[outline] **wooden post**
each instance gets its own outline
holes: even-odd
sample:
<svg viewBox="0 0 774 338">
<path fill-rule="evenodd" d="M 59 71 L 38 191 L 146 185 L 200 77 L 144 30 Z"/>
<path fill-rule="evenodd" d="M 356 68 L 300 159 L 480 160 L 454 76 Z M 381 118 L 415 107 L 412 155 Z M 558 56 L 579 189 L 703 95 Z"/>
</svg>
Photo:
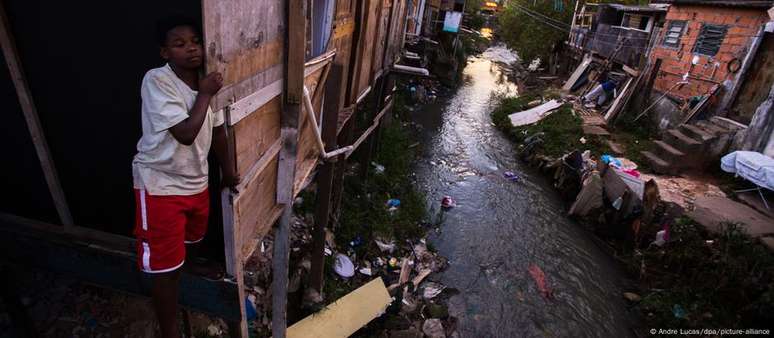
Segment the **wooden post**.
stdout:
<svg viewBox="0 0 774 338">
<path fill-rule="evenodd" d="M 324 263 L 325 229 L 328 225 L 330 217 L 331 197 L 335 162 L 325 162 L 321 164 L 317 179 L 318 188 L 316 200 L 315 223 L 312 235 L 313 239 L 310 278 L 309 285 L 322 295 L 324 279 Z M 332 65 L 333 69 L 325 86 L 325 92 L 324 109 L 322 133 L 323 140 L 326 146 L 326 151 L 333 151 L 337 146 L 336 141 L 337 135 L 338 113 L 343 105 L 341 92 L 344 66 L 349 60 L 344 60 L 337 55 Z"/>
<path fill-rule="evenodd" d="M 234 281 L 237 286 L 237 297 L 239 298 L 240 320 L 238 321 L 229 322 L 229 334 L 233 337 L 245 338 L 249 337 L 245 304 L 246 295 L 244 289 L 244 279 L 243 275 L 244 269 L 241 253 L 242 242 L 234 218 L 234 195 L 230 189 L 226 187 L 221 190 L 221 206 L 223 217 L 224 249 L 225 253 L 226 272 Z M 225 122 L 223 126 L 226 134 L 228 158 L 236 168 L 236 158 L 234 136 L 231 126 L 231 112 L 228 105 L 224 110 L 224 116 Z"/>
<path fill-rule="evenodd" d="M 65 226 L 73 226 L 73 220 L 61 185 L 58 176 L 40 121 L 36 107 L 28 84 L 22 68 L 21 61 L 11 31 L 11 27 L 2 1 L 0 1 L 0 44 L 13 82 L 16 89 L 17 95 L 38 157 L 42 168 L 47 185 L 61 222 Z"/>
<path fill-rule="evenodd" d="M 287 304 L 288 272 L 290 245 L 290 224 L 292 213 L 293 190 L 295 177 L 295 162 L 297 155 L 298 128 L 303 96 L 306 35 L 306 0 L 288 0 L 286 4 L 286 17 L 287 21 L 285 46 L 284 89 L 283 111 L 280 118 L 282 147 L 279 154 L 277 185 L 277 203 L 282 205 L 283 209 L 275 235 L 274 249 L 272 263 L 272 332 L 274 338 L 282 338 L 286 337 L 287 321 Z"/>
<path fill-rule="evenodd" d="M 742 86 L 747 74 L 765 34 L 765 25 L 762 25 L 755 36 L 753 38 L 748 51 L 743 60 L 740 69 L 737 73 L 730 89 L 727 90 L 720 103 L 715 111 L 717 113 L 724 113 L 731 105 L 735 100 L 738 93 Z"/>
<path fill-rule="evenodd" d="M 656 79 L 660 71 L 660 68 L 663 60 L 659 58 L 660 59 L 656 59 L 647 82 L 644 87 L 644 91 L 642 97 L 639 101 L 643 106 L 650 102 L 650 96 Z"/>
<path fill-rule="evenodd" d="M 360 158 L 360 177 L 364 180 L 367 178 L 373 151 L 375 140 L 375 136 L 373 135 L 368 137 Z M 373 95 L 372 100 L 374 108 L 372 112 L 369 112 L 367 121 L 371 121 L 379 112 L 384 103 L 379 101 L 381 101 L 384 84 L 384 76 L 381 76 L 376 82 L 374 86 L 375 90 L 372 91 L 371 95 Z"/>
</svg>

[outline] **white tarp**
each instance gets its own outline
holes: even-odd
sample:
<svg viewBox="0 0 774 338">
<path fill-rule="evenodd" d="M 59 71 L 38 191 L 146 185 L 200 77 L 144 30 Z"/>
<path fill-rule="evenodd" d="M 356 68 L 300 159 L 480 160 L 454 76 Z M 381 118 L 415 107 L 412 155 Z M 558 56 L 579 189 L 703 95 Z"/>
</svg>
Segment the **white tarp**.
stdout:
<svg viewBox="0 0 774 338">
<path fill-rule="evenodd" d="M 554 99 L 543 104 L 530 109 L 525 111 L 514 113 L 509 115 L 510 120 L 512 125 L 516 127 L 535 123 L 541 120 L 552 113 L 552 111 L 562 106 L 562 103 Z"/>
<path fill-rule="evenodd" d="M 774 190 L 774 158 L 772 158 L 757 152 L 747 151 L 735 151 L 724 156 L 721 160 L 721 169 L 727 172 L 735 174 L 753 183 L 762 188 L 766 188 L 770 190 Z"/>
</svg>

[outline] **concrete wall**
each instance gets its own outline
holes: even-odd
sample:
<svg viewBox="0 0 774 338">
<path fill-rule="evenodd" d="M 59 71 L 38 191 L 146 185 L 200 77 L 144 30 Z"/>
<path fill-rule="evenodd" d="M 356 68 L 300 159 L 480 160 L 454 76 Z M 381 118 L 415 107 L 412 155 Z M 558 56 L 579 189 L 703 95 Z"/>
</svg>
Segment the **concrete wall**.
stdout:
<svg viewBox="0 0 774 338">
<path fill-rule="evenodd" d="M 681 80 L 682 75 L 690 70 L 690 76 L 699 79 L 689 79 L 690 83 L 680 88 L 671 92 L 672 96 L 683 99 L 693 96 L 704 95 L 716 84 L 733 78 L 734 74 L 728 73 L 728 63 L 737 58 L 741 61 L 744 57 L 754 35 L 756 35 L 761 25 L 770 20 L 764 9 L 735 8 L 704 6 L 693 6 L 673 5 L 667 13 L 665 26 L 651 55 L 653 59 L 659 58 L 663 60 L 661 72 L 654 85 L 654 90 L 665 91 Z M 692 68 L 691 62 L 694 56 L 693 51 L 694 45 L 704 23 L 721 25 L 725 25 L 729 27 L 722 45 L 717 54 L 712 57 L 702 55 L 697 65 Z M 670 20 L 684 20 L 688 21 L 686 29 L 683 33 L 680 46 L 676 48 L 664 47 L 662 41 Z"/>
</svg>

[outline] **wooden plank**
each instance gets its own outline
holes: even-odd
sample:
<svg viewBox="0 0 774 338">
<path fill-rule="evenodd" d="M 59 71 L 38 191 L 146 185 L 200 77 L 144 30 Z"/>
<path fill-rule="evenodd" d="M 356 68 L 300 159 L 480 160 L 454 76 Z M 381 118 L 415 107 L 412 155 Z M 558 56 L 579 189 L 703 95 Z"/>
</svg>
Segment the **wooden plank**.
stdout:
<svg viewBox="0 0 774 338">
<path fill-rule="evenodd" d="M 631 88 L 632 84 L 635 79 L 629 77 L 624 86 L 621 90 L 619 94 L 612 103 L 604 116 L 605 120 L 609 122 L 615 117 L 622 105 L 626 97 L 628 97 L 631 93 Z"/>
<path fill-rule="evenodd" d="M 276 97 L 255 112 L 251 114 L 234 126 L 235 144 L 237 159 L 237 170 L 240 175 L 248 173 L 250 168 L 255 165 L 270 146 L 280 139 L 280 132 L 281 99 Z"/>
<path fill-rule="evenodd" d="M 230 102 L 232 97 L 243 97 L 230 105 L 232 116 L 232 125 L 237 123 L 273 99 L 281 94 L 283 86 L 282 78 L 282 69 L 281 65 L 277 65 L 268 71 L 256 74 L 254 77 L 234 86 L 222 89 L 219 94 L 229 92 L 225 97 Z M 328 62 L 324 62 L 307 63 L 305 70 L 305 76 L 309 76 L 326 66 Z M 248 94 L 242 93 L 247 90 L 254 90 L 251 88 L 261 88 Z M 272 82 L 268 83 L 270 79 L 277 79 Z"/>
<path fill-rule="evenodd" d="M 12 33 L 4 5 L 0 1 L 0 45 L 9 70 L 26 123 L 50 193 L 55 205 L 60 220 L 64 226 L 73 226 L 73 220 L 63 189 L 60 182 L 54 161 L 50 151 L 28 83 L 23 71 L 21 62 Z"/>
<path fill-rule="evenodd" d="M 8 214 L 0 213 L 0 261 L 29 268 L 38 268 L 55 273 L 61 273 L 89 283 L 142 296 L 149 296 L 151 281 L 148 275 L 138 270 L 134 239 L 75 226 L 68 229 L 51 224 Z M 180 305 L 228 320 L 236 320 L 240 317 L 239 305 L 244 303 L 237 295 L 237 284 L 226 281 L 209 281 L 197 276 L 183 272 L 180 284 Z"/>
<path fill-rule="evenodd" d="M 380 276 L 329 305 L 324 309 L 303 319 L 289 328 L 287 332 L 287 337 L 311 338 L 318 337 L 348 337 L 372 320 L 385 312 L 392 300 Z"/>
<path fill-rule="evenodd" d="M 353 148 L 347 153 L 346 158 L 348 158 L 368 137 L 379 125 L 381 119 L 392 107 L 393 102 L 391 99 L 374 119 L 374 123 L 352 144 Z"/>
<path fill-rule="evenodd" d="M 243 191 L 239 194 L 234 203 L 234 209 L 235 221 L 238 226 L 234 231 L 239 237 L 240 248 L 238 253 L 243 257 L 247 257 L 251 253 L 254 248 L 254 240 L 263 237 L 269 232 L 274 221 L 271 216 L 275 209 L 280 208 L 275 199 L 277 175 L 278 153 L 276 153 L 268 160 L 264 169 L 250 181 L 246 184 Z"/>
<path fill-rule="evenodd" d="M 224 87 L 213 101 L 213 109 L 217 110 L 248 95 L 281 78 L 281 67 L 283 56 L 284 37 L 282 33 L 284 25 L 283 6 L 284 2 L 280 0 L 269 0 L 256 2 L 247 0 L 231 1 L 202 0 L 207 72 L 218 71 L 224 75 Z"/>
<path fill-rule="evenodd" d="M 244 118 L 257 111 L 273 99 L 277 97 L 281 94 L 283 84 L 281 80 L 278 80 L 266 86 L 241 100 L 234 103 L 230 106 L 232 113 L 232 121 L 230 121 L 231 125 L 235 125 Z"/>
<path fill-rule="evenodd" d="M 562 88 L 562 90 L 566 91 L 570 91 L 571 89 L 579 79 L 586 70 L 590 64 L 592 59 L 587 53 L 581 63 L 572 74 L 566 82 Z"/>
<path fill-rule="evenodd" d="M 623 66 L 622 64 L 622 69 L 631 76 L 634 77 L 640 76 L 639 75 L 639 71 L 636 70 L 624 64 Z"/>
<path fill-rule="evenodd" d="M 379 9 L 378 5 L 382 1 L 378 0 L 367 0 L 368 5 L 364 23 L 364 36 L 360 37 L 366 42 L 361 46 L 362 50 L 363 56 L 359 63 L 358 76 L 358 92 L 362 92 L 364 89 L 372 84 L 372 65 L 374 61 L 373 59 L 377 30 L 379 22 L 377 15 Z"/>
<path fill-rule="evenodd" d="M 283 146 L 280 151 L 279 155 L 276 200 L 283 208 L 279 223 L 276 229 L 272 265 L 272 329 L 273 337 L 282 338 L 286 337 L 287 321 L 287 304 L 288 270 L 290 246 L 290 223 L 292 214 L 293 185 L 295 177 L 295 163 L 297 155 L 298 129 L 304 86 L 304 63 L 306 39 L 306 22 L 305 18 L 306 10 L 306 0 L 289 0 L 286 2 L 287 10 L 286 15 L 287 21 L 285 54 L 286 58 L 285 63 L 286 84 L 284 92 L 284 111 L 281 117 L 281 135 Z"/>
</svg>

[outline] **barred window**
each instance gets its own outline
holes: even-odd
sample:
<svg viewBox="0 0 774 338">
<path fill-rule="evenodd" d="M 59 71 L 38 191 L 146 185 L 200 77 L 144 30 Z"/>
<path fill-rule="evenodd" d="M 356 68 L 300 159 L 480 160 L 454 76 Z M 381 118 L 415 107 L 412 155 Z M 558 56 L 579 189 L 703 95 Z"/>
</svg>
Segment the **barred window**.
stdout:
<svg viewBox="0 0 774 338">
<path fill-rule="evenodd" d="M 680 46 L 680 39 L 685 29 L 686 25 L 686 21 L 680 20 L 672 20 L 669 24 L 668 29 L 665 34 L 664 39 L 662 45 L 675 48 Z"/>
<path fill-rule="evenodd" d="M 728 30 L 728 26 L 721 25 L 703 24 L 699 36 L 696 41 L 693 51 L 693 53 L 709 56 L 713 56 L 717 54 Z"/>
</svg>

